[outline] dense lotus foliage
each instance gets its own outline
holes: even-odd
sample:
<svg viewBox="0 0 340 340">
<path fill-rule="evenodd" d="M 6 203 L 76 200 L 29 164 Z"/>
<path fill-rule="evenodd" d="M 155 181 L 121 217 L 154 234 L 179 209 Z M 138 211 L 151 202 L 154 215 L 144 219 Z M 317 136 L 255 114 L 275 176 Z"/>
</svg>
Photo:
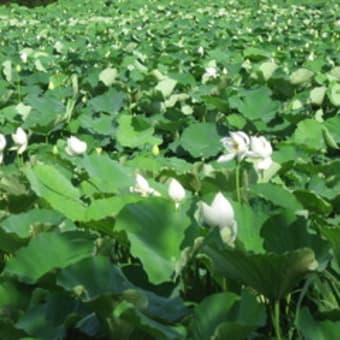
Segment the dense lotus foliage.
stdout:
<svg viewBox="0 0 340 340">
<path fill-rule="evenodd" d="M 48 6 L 31 9 L 14 5 L 0 7 L 0 338 L 5 340 L 28 339 L 272 339 L 336 339 L 340 333 L 340 161 L 338 157 L 340 141 L 340 36 L 339 5 L 335 2 L 311 0 L 307 1 L 165 0 L 75 1 L 61 0 Z"/>
</svg>

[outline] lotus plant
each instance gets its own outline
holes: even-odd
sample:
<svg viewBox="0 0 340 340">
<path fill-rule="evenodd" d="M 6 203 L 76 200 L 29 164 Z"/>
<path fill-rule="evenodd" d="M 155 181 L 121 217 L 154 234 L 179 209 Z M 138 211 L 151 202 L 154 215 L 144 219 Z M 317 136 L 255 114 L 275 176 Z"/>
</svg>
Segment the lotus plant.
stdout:
<svg viewBox="0 0 340 340">
<path fill-rule="evenodd" d="M 24 129 L 23 130 L 20 126 L 13 135 L 12 133 L 12 138 L 15 145 L 15 146 L 11 149 L 16 150 L 19 155 L 23 153 L 27 148 L 28 142 L 28 136 Z"/>
<path fill-rule="evenodd" d="M 67 144 L 65 148 L 66 153 L 71 156 L 75 156 L 83 154 L 87 151 L 87 143 L 77 138 L 77 137 L 72 136 L 67 139 Z"/>
<path fill-rule="evenodd" d="M 168 194 L 169 196 L 175 203 L 176 208 L 178 208 L 180 203 L 185 197 L 186 195 L 185 190 L 181 184 L 175 179 L 172 178 L 169 184 L 168 190 Z"/>
<path fill-rule="evenodd" d="M 3 161 L 3 152 L 7 144 L 7 142 L 5 136 L 2 134 L 0 134 L 0 165 Z"/>
<path fill-rule="evenodd" d="M 237 224 L 235 218 L 234 210 L 229 200 L 225 198 L 223 194 L 220 192 L 215 195 L 211 205 L 209 205 L 204 202 L 200 202 L 200 215 L 204 223 L 210 227 L 219 227 L 221 236 L 224 242 L 229 244 L 233 244 L 236 238 L 237 230 Z"/>
</svg>

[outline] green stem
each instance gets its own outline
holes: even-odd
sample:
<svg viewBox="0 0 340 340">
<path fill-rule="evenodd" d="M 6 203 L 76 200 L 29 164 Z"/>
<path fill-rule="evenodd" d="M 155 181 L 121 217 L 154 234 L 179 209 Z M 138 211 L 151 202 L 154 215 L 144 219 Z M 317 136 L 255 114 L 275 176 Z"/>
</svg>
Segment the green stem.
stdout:
<svg viewBox="0 0 340 340">
<path fill-rule="evenodd" d="M 21 154 L 16 156 L 18 156 L 18 163 L 20 168 L 24 166 L 24 162 L 23 155 Z"/>
<path fill-rule="evenodd" d="M 272 320 L 275 333 L 276 337 L 277 340 L 282 340 L 280 324 L 280 305 L 279 301 L 275 301 L 274 306 L 274 310 L 272 310 Z"/>
<path fill-rule="evenodd" d="M 18 100 L 20 103 L 22 99 L 20 98 L 22 98 L 21 93 L 21 89 L 20 78 L 17 82 L 17 88 L 18 96 Z"/>
<path fill-rule="evenodd" d="M 248 196 L 249 180 L 248 173 L 246 169 L 244 169 L 243 172 L 242 180 L 243 188 L 243 195 L 242 197 L 245 202 L 248 203 Z"/>
<path fill-rule="evenodd" d="M 241 202 L 241 196 L 240 179 L 240 165 L 241 164 L 237 163 L 235 174 L 236 193 L 237 197 L 237 201 L 240 202 Z"/>
<path fill-rule="evenodd" d="M 222 288 L 223 292 L 226 292 L 228 289 L 227 279 L 224 277 L 222 279 Z"/>
</svg>

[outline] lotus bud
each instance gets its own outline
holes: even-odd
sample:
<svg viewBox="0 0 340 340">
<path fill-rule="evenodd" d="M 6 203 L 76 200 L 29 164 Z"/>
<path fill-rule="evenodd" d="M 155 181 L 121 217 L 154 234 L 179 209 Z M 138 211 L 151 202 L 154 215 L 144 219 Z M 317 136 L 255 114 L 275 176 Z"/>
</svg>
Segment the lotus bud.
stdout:
<svg viewBox="0 0 340 340">
<path fill-rule="evenodd" d="M 59 152 L 58 148 L 55 144 L 52 149 L 52 154 L 54 155 L 58 155 L 59 153 Z"/>
<path fill-rule="evenodd" d="M 12 138 L 15 144 L 14 150 L 15 149 L 16 149 L 18 154 L 22 154 L 27 148 L 28 142 L 28 137 L 26 132 L 20 127 L 19 127 L 13 135 L 12 133 Z"/>
<path fill-rule="evenodd" d="M 168 190 L 168 194 L 171 199 L 175 202 L 176 208 L 178 207 L 180 202 L 184 199 L 186 194 L 185 191 L 185 190 L 181 184 L 175 179 L 171 179 Z"/>
<path fill-rule="evenodd" d="M 148 192 L 150 189 L 149 183 L 147 181 L 142 175 L 137 174 L 136 177 L 136 188 L 140 189 L 141 192 Z"/>
<path fill-rule="evenodd" d="M 153 145 L 152 149 L 152 153 L 154 156 L 158 156 L 160 152 L 159 147 L 156 143 L 155 145 Z"/>
<path fill-rule="evenodd" d="M 156 196 L 160 196 L 160 193 L 152 188 L 149 184 L 148 182 L 142 175 L 138 174 L 136 176 L 136 182 L 134 187 L 130 187 L 130 192 L 138 193 L 142 195 L 143 196 L 153 195 Z"/>
<path fill-rule="evenodd" d="M 201 56 L 205 55 L 204 54 L 204 49 L 201 45 L 197 50 L 197 53 Z"/>
<path fill-rule="evenodd" d="M 87 149 L 87 145 L 86 142 L 82 141 L 76 137 L 72 136 L 67 139 L 67 144 L 65 148 L 66 153 L 71 156 L 73 156 L 80 155 L 85 153 Z"/>
<path fill-rule="evenodd" d="M 220 192 L 215 195 L 214 199 L 211 205 L 201 202 L 200 207 L 200 211 L 202 219 L 204 223 L 211 227 L 219 227 L 220 229 L 222 239 L 226 242 L 231 243 L 235 241 L 237 230 L 237 224 L 235 220 L 234 211 L 232 206 L 230 202 Z"/>
<path fill-rule="evenodd" d="M 27 53 L 24 52 L 20 54 L 20 58 L 22 61 L 22 62 L 26 63 L 28 58 L 28 57 Z"/>
<path fill-rule="evenodd" d="M 255 167 L 259 170 L 265 170 L 269 168 L 271 166 L 272 162 L 271 156 L 273 151 L 270 143 L 265 137 L 261 136 L 262 137 L 251 137 L 250 143 L 251 149 L 251 151 L 249 151 L 248 156 L 255 159 L 256 160 L 255 165 Z"/>
</svg>

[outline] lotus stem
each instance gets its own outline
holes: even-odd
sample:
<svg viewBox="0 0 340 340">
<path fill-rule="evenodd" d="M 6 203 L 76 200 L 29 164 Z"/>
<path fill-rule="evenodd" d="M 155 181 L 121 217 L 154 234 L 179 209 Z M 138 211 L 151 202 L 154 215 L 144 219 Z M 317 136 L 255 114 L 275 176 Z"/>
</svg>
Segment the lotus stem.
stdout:
<svg viewBox="0 0 340 340">
<path fill-rule="evenodd" d="M 276 337 L 277 340 L 282 340 L 280 324 L 280 303 L 277 299 L 274 304 L 274 310 L 272 310 L 272 320 L 275 333 Z"/>
<path fill-rule="evenodd" d="M 21 88 L 20 79 L 18 79 L 17 82 L 17 89 L 18 97 L 18 101 L 21 102 L 22 98 L 21 92 Z"/>
<path fill-rule="evenodd" d="M 240 202 L 241 202 L 241 196 L 240 179 L 240 165 L 241 164 L 237 163 L 235 174 L 235 181 L 236 189 L 237 201 Z"/>
</svg>

